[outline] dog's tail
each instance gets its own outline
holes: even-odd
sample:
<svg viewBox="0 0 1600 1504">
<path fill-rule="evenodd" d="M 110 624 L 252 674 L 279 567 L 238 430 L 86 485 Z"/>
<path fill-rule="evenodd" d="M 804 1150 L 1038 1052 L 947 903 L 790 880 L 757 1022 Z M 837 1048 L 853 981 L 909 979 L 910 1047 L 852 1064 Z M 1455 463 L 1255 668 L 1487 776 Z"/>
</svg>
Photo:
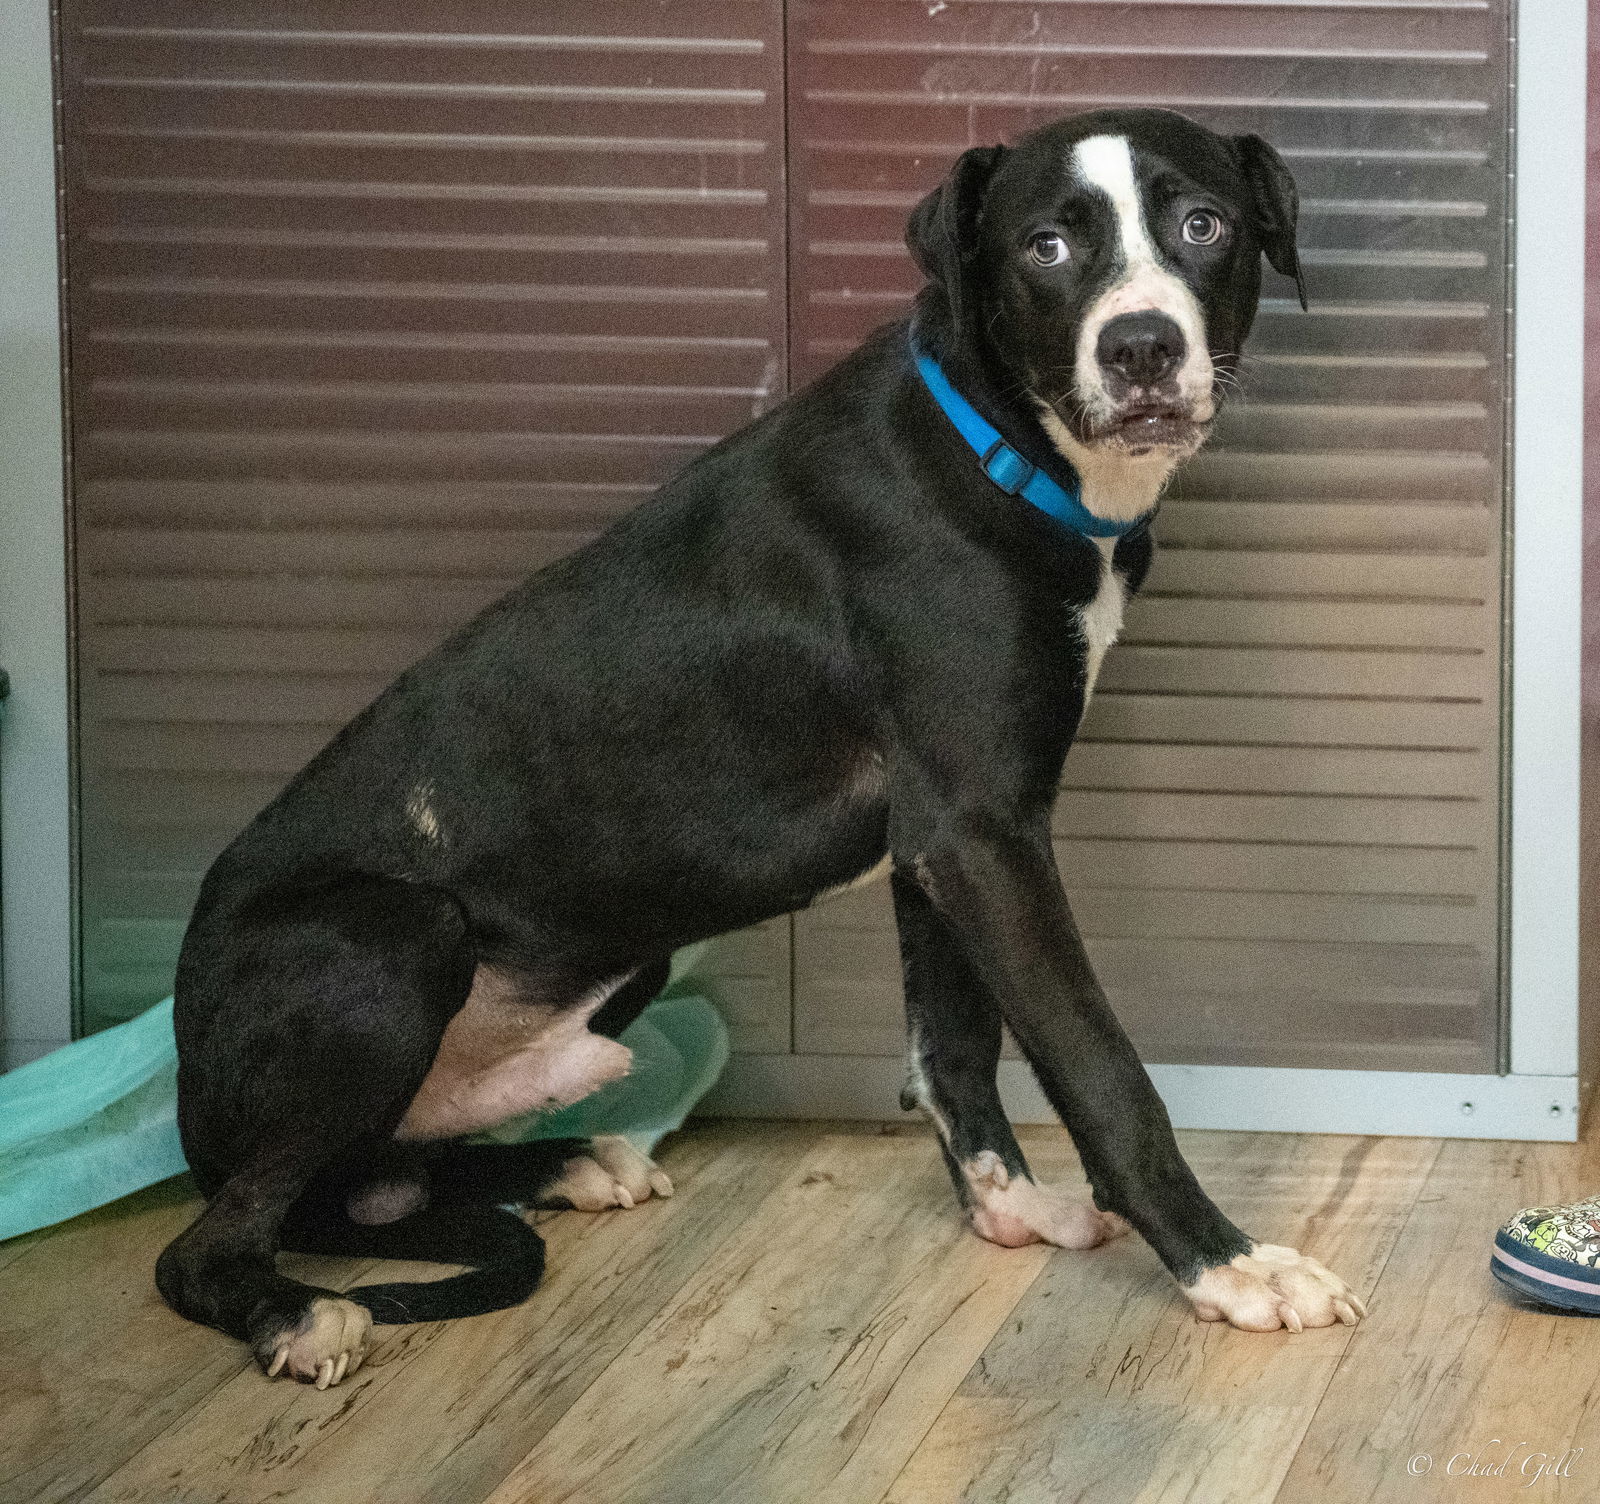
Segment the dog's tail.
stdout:
<svg viewBox="0 0 1600 1504">
<path fill-rule="evenodd" d="M 466 1272 L 433 1281 L 375 1284 L 347 1290 L 344 1297 L 367 1309 L 378 1324 L 408 1324 L 485 1314 L 517 1305 L 536 1290 L 545 1267 L 545 1242 L 517 1213 L 492 1204 L 429 1204 L 393 1222 L 371 1226 L 351 1221 L 340 1207 L 326 1203 L 301 1209 L 282 1229 L 279 1247 L 296 1252 L 438 1262 L 470 1266 Z"/>
</svg>

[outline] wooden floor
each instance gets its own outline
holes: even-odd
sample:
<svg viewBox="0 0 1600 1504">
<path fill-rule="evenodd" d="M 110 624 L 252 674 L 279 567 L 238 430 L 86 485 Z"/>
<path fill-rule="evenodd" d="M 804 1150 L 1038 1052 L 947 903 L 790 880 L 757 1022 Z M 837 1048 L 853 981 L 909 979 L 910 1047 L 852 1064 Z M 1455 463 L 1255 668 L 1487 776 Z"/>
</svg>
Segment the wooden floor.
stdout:
<svg viewBox="0 0 1600 1504">
<path fill-rule="evenodd" d="M 930 1139 L 919 1129 L 709 1123 L 679 1135 L 661 1153 L 680 1194 L 626 1212 L 545 1216 L 551 1271 L 540 1293 L 510 1313 L 437 1325 L 386 1329 L 360 1375 L 327 1393 L 264 1378 L 236 1344 L 170 1315 L 150 1285 L 153 1257 L 196 1209 L 186 1180 L 171 1182 L 56 1229 L 0 1245 L 0 1500 L 479 1504 L 871 1504 L 1371 1501 L 1600 1499 L 1600 1324 L 1514 1306 L 1485 1272 L 1491 1233 L 1512 1210 L 1600 1191 L 1600 1148 L 1579 1146 L 1207 1133 L 1183 1134 L 1190 1160 L 1219 1203 L 1257 1237 L 1310 1249 L 1367 1295 L 1371 1315 L 1360 1328 L 1252 1335 L 1194 1321 L 1146 1247 L 1131 1238 L 1092 1252 L 996 1249 L 963 1232 Z M 334 1287 L 394 1275 L 399 1267 L 296 1257 L 297 1272 Z M 1024 1140 L 1042 1177 L 1079 1178 L 1062 1133 L 1027 1129 Z M 1524 1458 L 1575 1449 L 1567 1478 L 1527 1476 Z"/>
</svg>

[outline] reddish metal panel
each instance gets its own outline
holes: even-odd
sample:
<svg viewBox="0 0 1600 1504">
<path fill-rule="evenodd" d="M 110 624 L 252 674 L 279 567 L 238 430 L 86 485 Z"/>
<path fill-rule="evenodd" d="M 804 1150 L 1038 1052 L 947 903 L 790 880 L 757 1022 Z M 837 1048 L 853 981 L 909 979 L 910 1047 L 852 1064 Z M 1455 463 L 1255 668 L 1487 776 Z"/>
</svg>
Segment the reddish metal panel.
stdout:
<svg viewBox="0 0 1600 1504">
<path fill-rule="evenodd" d="M 696 452 L 782 395 L 785 360 L 782 56 L 779 0 L 432 5 L 346 0 L 311 7 L 253 0 L 218 7 L 191 0 L 68 0 L 62 7 L 78 591 L 84 1003 L 90 1025 L 124 1016 L 164 992 L 192 891 L 211 855 L 388 676 L 519 576 L 577 545 Z M 735 948 L 729 995 L 746 1044 L 788 1046 L 787 924 Z"/>
<path fill-rule="evenodd" d="M 229 6 L 72 2 L 64 12 L 80 654 L 85 985 L 91 1021 L 116 1017 L 160 993 L 194 881 L 216 847 L 385 677 L 521 572 L 568 549 L 779 389 L 786 360 L 778 3 L 541 5 L 535 18 L 474 3 L 440 18 L 413 5 Z M 1259 129 L 1288 150 L 1305 189 L 1314 314 L 1299 315 L 1270 278 L 1247 395 L 1162 516 L 1163 562 L 1107 669 L 1062 805 L 1063 859 L 1118 1004 L 1151 1058 L 1474 1069 L 1493 1064 L 1494 1025 L 1505 99 L 1504 6 L 879 2 L 789 6 L 793 373 L 804 380 L 904 304 L 915 278 L 899 244 L 905 211 L 961 148 L 1097 102 L 1172 102 L 1229 130 Z M 882 916 L 851 901 L 802 922 L 800 1044 L 817 1049 L 895 1049 L 896 981 Z M 786 1048 L 782 936 L 742 940 L 735 965 L 746 1047 Z M 1376 593 L 1355 599 L 1344 586 L 1358 563 Z"/>
</svg>

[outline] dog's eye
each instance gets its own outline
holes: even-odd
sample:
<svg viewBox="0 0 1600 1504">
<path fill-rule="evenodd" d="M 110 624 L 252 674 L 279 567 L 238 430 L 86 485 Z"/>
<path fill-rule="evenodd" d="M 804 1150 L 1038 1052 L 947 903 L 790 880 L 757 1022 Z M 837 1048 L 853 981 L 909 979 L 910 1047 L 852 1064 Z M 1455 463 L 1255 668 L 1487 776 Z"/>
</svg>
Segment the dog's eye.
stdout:
<svg viewBox="0 0 1600 1504">
<path fill-rule="evenodd" d="M 1063 237 L 1051 232 L 1042 232 L 1032 236 L 1027 245 L 1028 256 L 1038 265 L 1044 267 L 1052 267 L 1060 265 L 1068 260 L 1070 253 Z"/>
<path fill-rule="evenodd" d="M 1198 246 L 1209 246 L 1215 244 L 1222 238 L 1224 227 L 1221 218 L 1213 212 L 1198 209 L 1186 218 L 1182 227 L 1182 237 L 1185 242 Z"/>
</svg>

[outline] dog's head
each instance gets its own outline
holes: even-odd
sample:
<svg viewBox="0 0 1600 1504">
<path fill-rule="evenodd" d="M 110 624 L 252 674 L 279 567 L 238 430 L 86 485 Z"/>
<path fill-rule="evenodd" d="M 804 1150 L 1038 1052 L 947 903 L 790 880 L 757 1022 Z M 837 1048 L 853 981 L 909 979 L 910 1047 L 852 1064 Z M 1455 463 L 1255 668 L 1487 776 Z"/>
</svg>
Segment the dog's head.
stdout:
<svg viewBox="0 0 1600 1504">
<path fill-rule="evenodd" d="M 1304 290 L 1296 248 L 1297 192 L 1279 154 L 1257 135 L 1223 137 L 1177 114 L 1158 110 L 1115 110 L 1073 116 L 1030 134 L 1013 147 L 973 147 L 911 215 L 906 242 L 931 285 L 924 293 L 918 320 L 940 326 L 940 344 L 974 352 L 985 369 L 989 390 L 1025 400 L 1055 446 L 1079 462 L 1148 455 L 1174 462 L 1201 447 L 1258 306 L 1261 255 Z"/>
</svg>

